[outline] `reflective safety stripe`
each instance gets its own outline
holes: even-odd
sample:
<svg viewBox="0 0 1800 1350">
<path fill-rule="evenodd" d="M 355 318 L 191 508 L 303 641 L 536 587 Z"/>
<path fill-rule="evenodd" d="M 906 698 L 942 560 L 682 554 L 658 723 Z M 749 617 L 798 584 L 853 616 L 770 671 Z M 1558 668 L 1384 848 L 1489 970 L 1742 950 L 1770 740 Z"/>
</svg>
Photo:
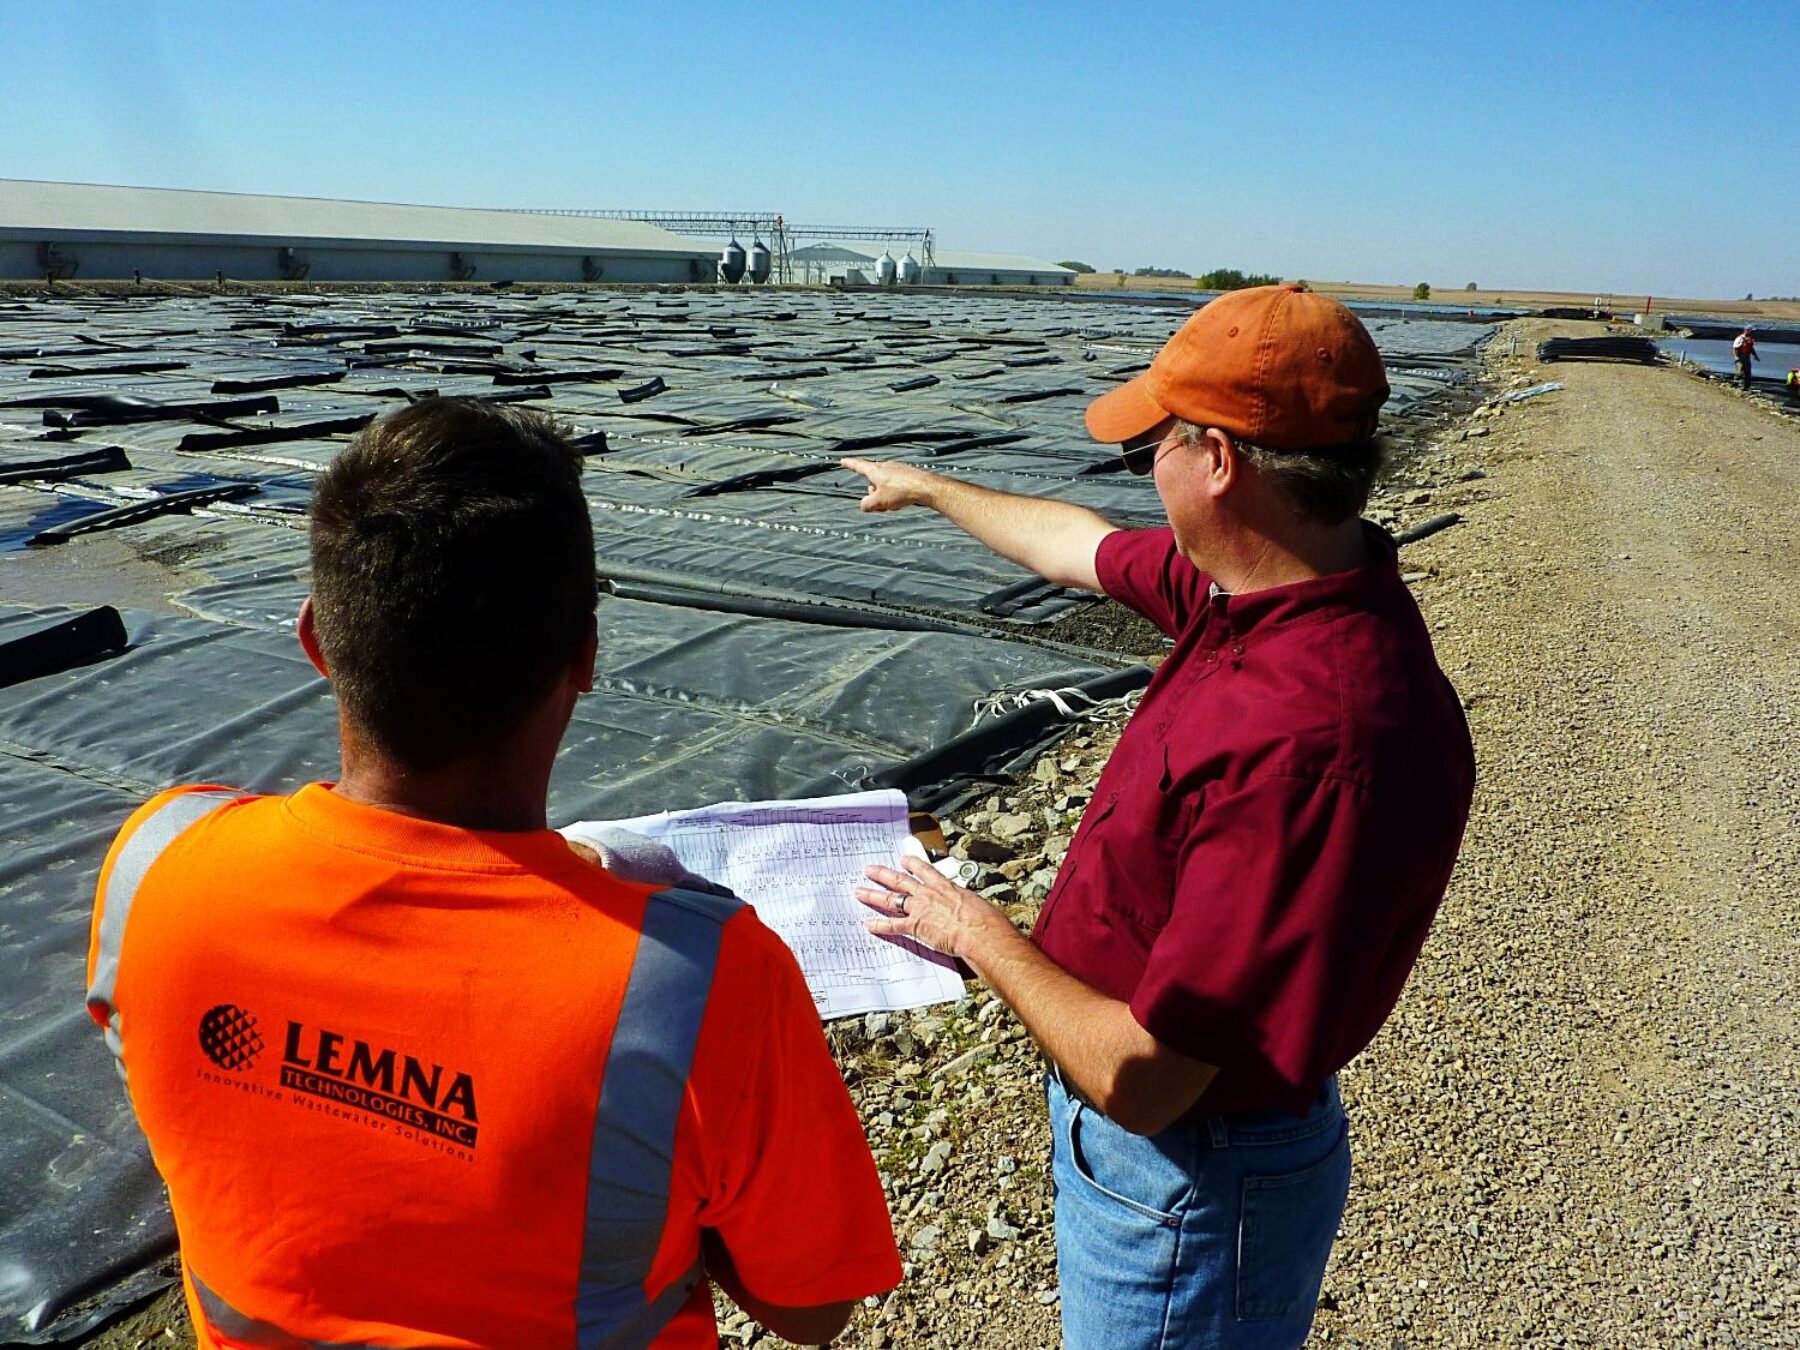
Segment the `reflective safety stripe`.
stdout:
<svg viewBox="0 0 1800 1350">
<path fill-rule="evenodd" d="M 695 1048 L 709 996 L 724 923 L 742 908 L 742 901 L 681 890 L 664 890 L 649 896 L 638 945 L 606 1061 L 593 1132 L 583 1250 L 575 1308 L 578 1346 L 622 1350 L 650 1345 L 678 1311 L 702 1275 L 698 1263 L 651 1300 L 644 1289 L 666 1222 L 677 1128 Z"/>
<path fill-rule="evenodd" d="M 316 1341 L 298 1337 L 275 1325 L 239 1312 L 202 1281 L 190 1267 L 187 1272 L 204 1315 L 214 1331 L 232 1341 L 264 1350 L 382 1350 L 366 1343 Z"/>
<path fill-rule="evenodd" d="M 107 1039 L 118 1053 L 112 1007 L 127 919 L 139 888 L 153 863 L 183 831 L 227 802 L 237 800 L 241 794 L 221 791 L 204 791 L 175 795 L 139 824 L 116 857 L 109 874 L 102 902 L 100 927 L 94 972 L 87 994 L 87 1005 L 101 1009 L 114 1034 Z"/>
</svg>

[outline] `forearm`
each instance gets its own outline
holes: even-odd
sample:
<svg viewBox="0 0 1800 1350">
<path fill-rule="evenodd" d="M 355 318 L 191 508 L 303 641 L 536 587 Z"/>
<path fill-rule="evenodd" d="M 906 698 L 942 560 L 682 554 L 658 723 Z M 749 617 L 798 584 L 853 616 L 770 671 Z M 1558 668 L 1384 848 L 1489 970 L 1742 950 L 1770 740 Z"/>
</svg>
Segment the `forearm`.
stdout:
<svg viewBox="0 0 1800 1350">
<path fill-rule="evenodd" d="M 1002 936 L 966 959 L 1017 1015 L 1033 1037 L 1081 1095 L 1124 1128 L 1140 1134 L 1155 1133 L 1182 1115 L 1204 1091 L 1217 1070 L 1163 1046 L 1138 1024 L 1127 1003 L 1106 996 L 1058 966 L 1015 930 L 1012 940 Z"/>
<path fill-rule="evenodd" d="M 871 933 L 909 937 L 966 962 L 1014 1010 L 1029 1032 L 1081 1094 L 1123 1128 L 1139 1134 L 1154 1134 L 1180 1117 L 1200 1098 L 1217 1069 L 1161 1043 L 1136 1021 L 1128 1004 L 1099 992 L 1055 964 L 987 900 L 949 880 L 922 858 L 906 857 L 897 868 L 870 866 L 864 874 L 875 885 L 858 888 L 857 897 L 879 913 L 867 923 Z"/>
<path fill-rule="evenodd" d="M 1095 591 L 1101 590 L 1093 560 L 1100 540 L 1117 528 L 1096 512 L 1069 503 L 1002 492 L 935 474 L 922 503 L 935 510 L 995 552 L 1057 584 Z"/>
</svg>

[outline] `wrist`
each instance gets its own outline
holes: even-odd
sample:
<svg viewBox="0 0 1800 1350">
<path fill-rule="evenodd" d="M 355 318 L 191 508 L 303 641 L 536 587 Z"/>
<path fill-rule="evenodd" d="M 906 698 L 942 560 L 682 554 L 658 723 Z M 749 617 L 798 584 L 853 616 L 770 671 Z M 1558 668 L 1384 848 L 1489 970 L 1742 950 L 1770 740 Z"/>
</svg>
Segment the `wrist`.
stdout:
<svg viewBox="0 0 1800 1350">
<path fill-rule="evenodd" d="M 948 481 L 929 470 L 920 469 L 916 471 L 920 475 L 912 493 L 915 504 L 943 513 L 943 489 L 949 485 Z"/>
<path fill-rule="evenodd" d="M 995 911 L 996 921 L 971 934 L 972 941 L 966 944 L 967 949 L 955 954 L 979 974 L 985 983 L 996 987 L 1002 982 L 1006 968 L 1041 958 L 1030 938 L 1019 931 L 1005 915 Z"/>
</svg>

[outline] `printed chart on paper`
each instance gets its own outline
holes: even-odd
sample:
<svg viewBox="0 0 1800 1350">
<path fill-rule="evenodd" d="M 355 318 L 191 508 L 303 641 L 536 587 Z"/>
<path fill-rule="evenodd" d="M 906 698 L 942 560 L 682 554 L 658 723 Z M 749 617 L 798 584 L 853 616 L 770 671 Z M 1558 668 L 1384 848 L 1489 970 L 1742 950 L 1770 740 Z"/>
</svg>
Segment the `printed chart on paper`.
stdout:
<svg viewBox="0 0 1800 1350">
<path fill-rule="evenodd" d="M 575 840 L 610 825 L 665 843 L 687 869 L 727 887 L 755 908 L 759 917 L 791 947 L 824 1020 L 871 1011 L 911 1008 L 963 997 L 963 982 L 952 961 L 911 941 L 877 938 L 863 927 L 871 912 L 853 894 L 869 864 L 892 866 L 901 854 L 918 850 L 907 829 L 908 805 L 900 791 L 882 790 L 826 798 L 725 804 L 609 822 L 578 822 L 563 831 Z"/>
</svg>

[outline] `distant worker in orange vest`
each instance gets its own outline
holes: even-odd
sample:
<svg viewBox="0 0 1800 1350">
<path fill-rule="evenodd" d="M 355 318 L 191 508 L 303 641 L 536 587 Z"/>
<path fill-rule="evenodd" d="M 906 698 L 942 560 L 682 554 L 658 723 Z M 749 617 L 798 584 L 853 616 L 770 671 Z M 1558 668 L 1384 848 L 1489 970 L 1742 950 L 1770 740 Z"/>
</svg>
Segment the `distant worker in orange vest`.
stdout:
<svg viewBox="0 0 1800 1350">
<path fill-rule="evenodd" d="M 1752 364 L 1757 358 L 1755 341 L 1752 328 L 1747 325 L 1742 332 L 1733 340 L 1732 349 L 1736 362 L 1737 370 L 1742 387 L 1746 390 L 1750 389 L 1752 382 Z"/>
<path fill-rule="evenodd" d="M 856 1300 L 894 1288 L 902 1274 L 876 1167 L 793 956 L 744 904 L 723 895 L 621 879 L 545 827 L 550 768 L 579 695 L 591 689 L 597 648 L 595 559 L 578 454 L 554 424 L 526 411 L 431 398 L 374 423 L 318 479 L 311 510 L 312 593 L 299 614 L 299 642 L 337 694 L 342 777 L 273 797 L 213 787 L 177 788 L 152 799 L 127 822 L 100 876 L 86 1001 L 116 1055 L 175 1212 L 189 1306 L 200 1346 L 717 1346 L 709 1276 L 755 1319 L 794 1342 L 827 1342 L 845 1326 Z"/>
</svg>

